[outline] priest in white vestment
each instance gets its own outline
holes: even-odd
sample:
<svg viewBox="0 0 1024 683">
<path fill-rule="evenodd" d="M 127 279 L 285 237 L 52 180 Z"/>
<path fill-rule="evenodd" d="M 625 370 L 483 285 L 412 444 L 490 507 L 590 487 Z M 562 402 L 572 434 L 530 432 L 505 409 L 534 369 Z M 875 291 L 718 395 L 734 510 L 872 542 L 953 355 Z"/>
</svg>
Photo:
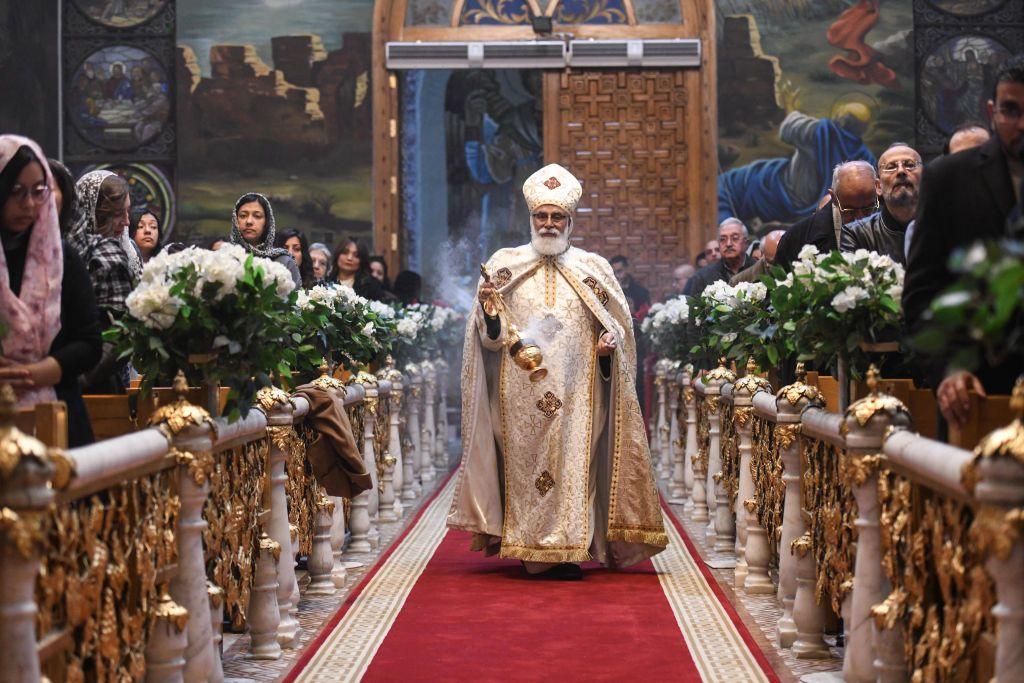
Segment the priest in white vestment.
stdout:
<svg viewBox="0 0 1024 683">
<path fill-rule="evenodd" d="M 632 565 L 660 552 L 667 544 L 645 430 L 635 390 L 636 359 L 632 320 L 625 297 L 606 258 L 568 245 L 574 214 L 583 190 L 578 180 L 563 167 L 552 164 L 530 176 L 523 188 L 532 219 L 530 244 L 496 251 L 485 266 L 490 281 L 481 278 L 476 304 L 467 324 L 462 375 L 463 453 L 448 527 L 473 532 L 473 549 L 523 561 L 527 571 L 567 579 L 581 578 L 579 563 L 594 560 L 612 568 Z M 517 334 L 540 347 L 546 376 L 538 378 L 516 363 L 511 353 Z M 484 306 L 498 292 L 505 307 Z"/>
</svg>

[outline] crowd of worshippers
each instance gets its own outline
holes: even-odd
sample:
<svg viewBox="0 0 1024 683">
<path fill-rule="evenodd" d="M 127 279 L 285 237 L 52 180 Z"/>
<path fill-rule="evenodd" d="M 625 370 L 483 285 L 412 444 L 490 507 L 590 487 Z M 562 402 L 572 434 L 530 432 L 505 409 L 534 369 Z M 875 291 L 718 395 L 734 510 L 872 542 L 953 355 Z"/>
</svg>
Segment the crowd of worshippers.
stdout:
<svg viewBox="0 0 1024 683">
<path fill-rule="evenodd" d="M 59 399 L 67 404 L 69 446 L 80 446 L 94 441 L 83 394 L 124 394 L 130 382 L 130 368 L 100 336 L 127 312 L 126 299 L 139 281 L 145 263 L 163 251 L 171 253 L 185 249 L 185 244 L 166 240 L 158 213 L 147 209 L 133 211 L 129 183 L 121 175 L 105 170 L 90 171 L 77 180 L 63 163 L 48 157 L 33 140 L 14 135 L 0 135 L 0 236 L 3 248 L 0 258 L 0 324 L 6 328 L 0 360 L 0 383 L 12 385 L 21 407 Z M 215 250 L 227 242 L 242 245 L 249 253 L 278 261 L 288 269 L 298 287 L 308 288 L 321 283 L 347 285 L 368 299 L 406 305 L 420 303 L 421 277 L 413 271 L 402 271 L 391 283 L 384 259 L 369 254 L 366 244 L 357 238 L 345 238 L 332 249 L 321 243 L 310 244 L 299 230 L 277 230 L 270 201 L 259 193 L 247 193 L 237 200 L 230 215 L 230 231 L 202 246 Z"/>
<path fill-rule="evenodd" d="M 697 270 L 687 264 L 676 269 L 675 294 L 698 295 L 712 282 L 725 280 L 732 284 L 757 280 L 775 264 L 788 270 L 805 244 L 814 245 L 821 254 L 837 249 L 848 252 L 864 249 L 887 255 L 906 268 L 903 300 L 905 340 L 918 333 L 932 300 L 953 280 L 947 265 L 952 252 L 981 240 L 1024 237 L 1024 179 L 1024 54 L 1010 58 L 999 71 L 988 109 L 991 126 L 977 121 L 962 125 L 949 137 L 943 154 L 926 165 L 912 145 L 895 140 L 881 153 L 876 167 L 865 161 L 849 161 L 835 166 L 831 183 L 814 214 L 790 226 L 769 225 L 755 252 L 746 226 L 737 218 L 727 218 L 718 227 L 718 239 L 708 243 L 697 260 Z M 964 421 L 970 404 L 968 392 L 1009 394 L 1016 378 L 1024 371 L 1024 349 L 1016 349 L 1004 363 L 983 365 L 975 372 L 947 371 L 940 359 L 916 358 L 895 371 L 935 390 L 944 419 L 956 423 Z"/>
</svg>

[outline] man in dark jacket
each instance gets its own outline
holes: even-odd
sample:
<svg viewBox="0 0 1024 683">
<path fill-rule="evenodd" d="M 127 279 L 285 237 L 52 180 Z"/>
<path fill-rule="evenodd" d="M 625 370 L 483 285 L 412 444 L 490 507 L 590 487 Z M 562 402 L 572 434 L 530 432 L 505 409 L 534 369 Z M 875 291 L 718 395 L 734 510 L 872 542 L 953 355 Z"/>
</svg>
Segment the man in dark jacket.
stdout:
<svg viewBox="0 0 1024 683">
<path fill-rule="evenodd" d="M 694 274 L 687 283 L 684 294 L 698 297 L 709 284 L 722 280 L 728 282 L 740 271 L 752 266 L 756 262 L 746 253 L 749 238 L 746 226 L 737 218 L 727 218 L 718 227 L 718 243 L 721 255 L 721 259 L 703 267 Z"/>
<path fill-rule="evenodd" d="M 906 143 L 893 143 L 879 158 L 879 177 L 876 181 L 876 190 L 882 201 L 880 210 L 868 217 L 843 226 L 840 241 L 840 250 L 850 252 L 863 249 L 887 255 L 900 264 L 905 264 L 904 241 L 907 226 L 913 219 L 916 213 L 923 167 L 920 155 Z"/>
<path fill-rule="evenodd" d="M 981 146 L 935 160 L 924 171 L 915 231 L 910 245 L 903 304 L 908 329 L 913 334 L 920 329 L 924 314 L 937 294 L 953 280 L 946 264 L 953 251 L 981 239 L 997 239 L 1007 234 L 1007 218 L 1018 199 L 1024 168 L 1024 53 L 1007 60 L 998 74 L 994 99 L 987 104 L 996 136 Z M 1019 352 L 998 367 L 984 365 L 974 374 L 953 368 L 938 385 L 937 394 L 940 409 L 949 421 L 962 422 L 969 408 L 968 390 L 1009 393 L 1017 374 L 1024 368 Z M 943 377 L 943 359 L 932 357 L 928 375 L 934 378 Z"/>
<path fill-rule="evenodd" d="M 853 161 L 840 164 L 834 169 L 832 186 L 829 191 L 830 201 L 811 216 L 792 225 L 781 238 L 776 256 L 776 262 L 788 270 L 802 248 L 808 244 L 814 245 L 820 253 L 827 253 L 838 248 L 841 227 L 856 220 L 867 217 L 878 210 L 879 206 L 875 186 L 877 179 L 874 167 L 866 161 Z"/>
</svg>

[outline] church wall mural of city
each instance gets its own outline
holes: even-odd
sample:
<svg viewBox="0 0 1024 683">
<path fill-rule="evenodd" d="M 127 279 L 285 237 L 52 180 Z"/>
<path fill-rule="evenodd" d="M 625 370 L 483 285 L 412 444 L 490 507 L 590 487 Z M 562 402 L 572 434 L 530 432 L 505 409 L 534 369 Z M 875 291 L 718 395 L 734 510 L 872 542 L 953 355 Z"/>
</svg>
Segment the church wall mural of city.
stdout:
<svg viewBox="0 0 1024 683">
<path fill-rule="evenodd" d="M 0 122 L 5 130 L 33 135 L 79 172 L 105 165 L 136 179 L 133 201 L 161 206 L 178 240 L 193 241 L 227 233 L 232 201 L 247 190 L 260 190 L 272 197 L 279 226 L 303 229 L 313 241 L 337 242 L 343 235 L 373 236 L 371 53 L 373 0 L 51 0 L 53 13 L 43 3 L 15 13 L 13 2 L 0 2 L 0 73 L 26 96 L 0 101 Z M 737 214 L 759 234 L 771 223 L 788 223 L 807 214 L 819 199 L 833 165 L 844 158 L 875 158 L 891 141 L 909 141 L 928 158 L 941 152 L 944 140 L 959 123 L 985 119 L 984 108 L 999 61 L 1024 48 L 1020 0 L 717 0 L 719 218 Z M 411 231 L 423 239 L 409 254 L 412 266 L 426 267 L 422 246 L 448 238 L 470 240 L 472 260 L 518 229 L 497 223 L 522 220 L 521 204 L 510 187 L 540 162 L 542 130 L 538 78 L 524 73 L 468 72 L 457 77 L 474 82 L 465 101 L 454 101 L 447 87 L 452 74 L 409 73 L 401 75 L 403 151 L 413 144 L 417 152 L 403 165 L 402 196 L 422 203 L 402 209 Z M 52 110 L 62 94 L 64 121 L 41 121 L 27 112 Z M 424 185 L 442 168 L 444 199 Z"/>
<path fill-rule="evenodd" d="M 371 183 L 371 99 L 370 95 L 372 0 L 178 0 L 177 60 L 179 133 L 178 192 L 178 230 L 192 235 L 226 235 L 234 199 L 250 189 L 270 196 L 279 228 L 303 229 L 311 241 L 323 241 L 332 246 L 345 235 L 371 239 L 372 194 Z"/>
</svg>

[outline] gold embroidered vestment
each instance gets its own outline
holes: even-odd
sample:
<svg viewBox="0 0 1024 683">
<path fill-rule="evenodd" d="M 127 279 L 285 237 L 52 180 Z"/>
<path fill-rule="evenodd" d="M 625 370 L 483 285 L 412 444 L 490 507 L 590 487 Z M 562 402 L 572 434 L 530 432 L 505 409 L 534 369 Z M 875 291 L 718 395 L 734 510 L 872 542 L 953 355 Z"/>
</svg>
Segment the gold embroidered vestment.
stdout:
<svg viewBox="0 0 1024 683">
<path fill-rule="evenodd" d="M 650 464 L 649 450 L 635 393 L 635 353 L 628 307 L 605 259 L 574 248 L 557 257 L 541 257 L 529 246 L 498 251 L 487 265 L 490 273 L 502 272 L 500 287 L 510 319 L 501 318 L 498 339 L 489 338 L 485 318 L 478 305 L 468 321 L 462 378 L 464 452 L 448 526 L 474 532 L 474 547 L 505 557 L 538 562 L 579 562 L 594 559 L 610 566 L 624 566 L 648 558 L 667 544 Z M 510 321 L 542 349 L 547 376 L 536 383 L 511 359 L 506 342 Z M 603 375 L 596 351 L 599 335 L 607 329 L 620 341 Z"/>
</svg>

